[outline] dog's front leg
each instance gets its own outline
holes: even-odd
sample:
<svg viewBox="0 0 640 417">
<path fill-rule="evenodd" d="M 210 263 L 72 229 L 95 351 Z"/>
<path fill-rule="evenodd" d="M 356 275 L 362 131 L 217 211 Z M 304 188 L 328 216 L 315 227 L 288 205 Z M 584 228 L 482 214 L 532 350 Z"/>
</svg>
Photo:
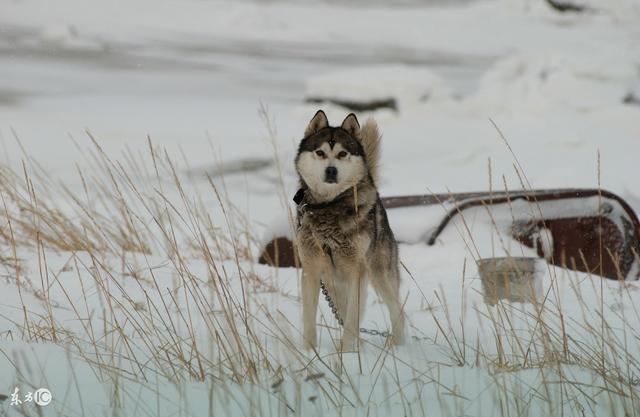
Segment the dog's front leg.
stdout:
<svg viewBox="0 0 640 417">
<path fill-rule="evenodd" d="M 348 298 L 346 310 L 346 316 L 344 320 L 344 325 L 342 343 L 342 351 L 358 349 L 357 343 L 359 340 L 359 332 L 361 317 L 364 311 L 364 307 L 366 303 L 366 292 L 365 269 L 363 264 L 359 262 L 347 271 L 346 270 L 344 276 L 348 281 Z"/>
<path fill-rule="evenodd" d="M 316 347 L 317 343 L 316 323 L 320 285 L 322 270 L 321 261 L 318 259 L 308 258 L 303 263 L 303 272 L 301 284 L 301 288 L 303 317 L 303 337 L 305 347 L 311 349 Z"/>
</svg>

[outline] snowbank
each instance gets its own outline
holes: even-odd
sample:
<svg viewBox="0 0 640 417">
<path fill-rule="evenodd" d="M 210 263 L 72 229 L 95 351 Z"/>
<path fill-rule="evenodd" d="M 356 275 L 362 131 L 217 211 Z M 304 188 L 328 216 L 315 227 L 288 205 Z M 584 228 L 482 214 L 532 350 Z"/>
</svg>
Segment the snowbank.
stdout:
<svg viewBox="0 0 640 417">
<path fill-rule="evenodd" d="M 337 71 L 310 78 L 306 84 L 306 94 L 307 100 L 316 100 L 322 102 L 343 102 L 358 103 L 362 105 L 369 103 L 389 103 L 385 107 L 401 111 L 409 107 L 416 106 L 423 103 L 447 100 L 450 96 L 450 90 L 442 79 L 427 68 L 413 67 L 398 65 L 368 66 L 352 69 Z"/>
<path fill-rule="evenodd" d="M 638 78 L 637 70 L 634 66 L 633 62 L 618 56 L 611 57 L 605 51 L 604 56 L 597 57 L 565 53 L 551 53 L 516 54 L 498 62 L 480 79 L 478 91 L 470 100 L 478 106 L 493 112 L 524 113 L 547 111 L 554 108 L 572 108 L 578 111 L 592 111 L 622 104 L 624 98 L 633 82 Z"/>
</svg>

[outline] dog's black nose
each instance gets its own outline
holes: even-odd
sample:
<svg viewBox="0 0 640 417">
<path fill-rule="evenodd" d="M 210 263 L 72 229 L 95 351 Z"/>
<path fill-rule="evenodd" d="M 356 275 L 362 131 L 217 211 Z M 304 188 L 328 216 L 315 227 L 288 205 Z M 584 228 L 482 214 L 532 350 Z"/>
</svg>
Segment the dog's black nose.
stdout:
<svg viewBox="0 0 640 417">
<path fill-rule="evenodd" d="M 338 171 L 336 167 L 330 166 L 325 169 L 325 182 L 330 183 L 336 183 L 337 181 L 337 177 Z"/>
</svg>

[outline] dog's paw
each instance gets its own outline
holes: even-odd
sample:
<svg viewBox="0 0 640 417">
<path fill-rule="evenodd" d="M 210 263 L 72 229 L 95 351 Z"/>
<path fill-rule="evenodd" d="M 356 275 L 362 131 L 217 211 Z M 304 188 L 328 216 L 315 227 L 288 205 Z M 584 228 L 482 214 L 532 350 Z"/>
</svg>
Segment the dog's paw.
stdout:
<svg viewBox="0 0 640 417">
<path fill-rule="evenodd" d="M 340 350 L 343 352 L 351 352 L 356 351 L 357 345 L 357 339 L 354 337 L 349 335 L 345 332 L 341 340 L 340 346 Z"/>
<path fill-rule="evenodd" d="M 404 333 L 405 332 L 400 332 L 397 334 L 392 334 L 391 337 L 391 343 L 396 346 L 403 345 L 406 343 L 406 339 Z"/>
<path fill-rule="evenodd" d="M 317 346 L 316 336 L 314 335 L 312 336 L 303 336 L 303 347 L 307 350 L 316 350 Z"/>
</svg>

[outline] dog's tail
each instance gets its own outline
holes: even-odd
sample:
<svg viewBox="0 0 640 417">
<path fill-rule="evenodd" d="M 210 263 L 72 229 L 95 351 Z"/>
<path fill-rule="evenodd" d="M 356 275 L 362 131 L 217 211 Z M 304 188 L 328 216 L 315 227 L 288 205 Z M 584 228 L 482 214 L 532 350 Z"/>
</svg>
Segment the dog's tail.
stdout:
<svg viewBox="0 0 640 417">
<path fill-rule="evenodd" d="M 377 185 L 379 172 L 380 144 L 381 135 L 378 128 L 377 124 L 373 119 L 369 118 L 365 122 L 360 131 L 360 138 L 368 165 L 370 174 L 375 184 Z"/>
</svg>

